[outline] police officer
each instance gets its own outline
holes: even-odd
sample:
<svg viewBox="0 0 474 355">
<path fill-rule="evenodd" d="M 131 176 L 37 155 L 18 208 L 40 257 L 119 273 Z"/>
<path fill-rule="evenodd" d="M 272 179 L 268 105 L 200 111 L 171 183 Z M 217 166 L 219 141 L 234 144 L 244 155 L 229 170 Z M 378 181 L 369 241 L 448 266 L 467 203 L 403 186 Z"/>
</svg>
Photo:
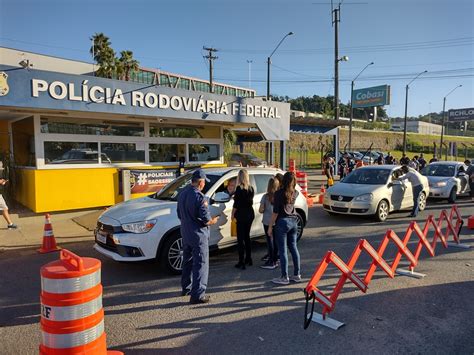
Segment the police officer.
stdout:
<svg viewBox="0 0 474 355">
<path fill-rule="evenodd" d="M 192 174 L 192 183 L 181 192 L 178 197 L 177 213 L 181 223 L 180 229 L 183 241 L 183 263 L 181 284 L 183 296 L 190 294 L 190 303 L 195 304 L 208 303 L 211 298 L 205 294 L 207 286 L 209 266 L 209 239 L 210 235 L 209 226 L 217 222 L 218 216 L 211 218 L 208 206 L 208 201 L 201 191 L 208 180 L 203 170 L 199 169 Z"/>
</svg>

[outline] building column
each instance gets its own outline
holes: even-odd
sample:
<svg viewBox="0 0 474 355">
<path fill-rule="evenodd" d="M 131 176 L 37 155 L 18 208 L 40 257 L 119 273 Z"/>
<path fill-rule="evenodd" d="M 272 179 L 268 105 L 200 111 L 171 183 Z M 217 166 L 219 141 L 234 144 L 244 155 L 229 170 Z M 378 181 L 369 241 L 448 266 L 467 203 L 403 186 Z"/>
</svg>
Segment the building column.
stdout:
<svg viewBox="0 0 474 355">
<path fill-rule="evenodd" d="M 280 169 L 285 170 L 286 170 L 286 141 L 282 140 L 281 142 L 280 140 Z"/>
</svg>

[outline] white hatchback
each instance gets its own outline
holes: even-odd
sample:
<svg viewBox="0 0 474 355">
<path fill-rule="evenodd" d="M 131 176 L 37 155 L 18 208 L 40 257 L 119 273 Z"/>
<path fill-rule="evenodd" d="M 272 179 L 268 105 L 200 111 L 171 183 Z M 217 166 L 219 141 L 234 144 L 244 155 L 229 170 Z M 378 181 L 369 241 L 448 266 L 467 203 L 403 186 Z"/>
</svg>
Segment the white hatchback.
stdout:
<svg viewBox="0 0 474 355">
<path fill-rule="evenodd" d="M 99 217 L 95 234 L 96 243 L 94 247 L 100 253 L 117 261 L 139 261 L 157 258 L 171 273 L 179 274 L 182 269 L 182 239 L 180 233 L 180 223 L 176 211 L 178 194 L 191 182 L 191 173 L 187 173 L 165 186 L 160 192 L 146 197 L 135 199 L 120 203 L 108 209 Z M 221 197 L 229 195 L 220 193 L 225 190 L 229 180 L 237 177 L 238 171 L 243 168 L 222 168 L 218 169 L 206 169 L 206 176 L 211 181 L 206 183 L 203 192 L 210 202 L 210 212 L 212 216 L 221 215 L 218 224 L 211 226 L 210 248 L 222 248 L 236 244 L 236 238 L 231 236 L 231 222 L 230 218 L 233 202 Z M 247 168 L 250 177 L 250 181 L 255 190 L 254 207 L 256 217 L 251 228 L 251 237 L 259 237 L 264 235 L 262 220 L 262 216 L 258 211 L 261 198 L 266 191 L 268 180 L 277 173 L 282 171 L 272 168 Z M 301 193 L 296 202 L 296 210 L 298 214 L 298 238 L 301 237 L 308 218 L 308 209 L 305 197 Z"/>
</svg>

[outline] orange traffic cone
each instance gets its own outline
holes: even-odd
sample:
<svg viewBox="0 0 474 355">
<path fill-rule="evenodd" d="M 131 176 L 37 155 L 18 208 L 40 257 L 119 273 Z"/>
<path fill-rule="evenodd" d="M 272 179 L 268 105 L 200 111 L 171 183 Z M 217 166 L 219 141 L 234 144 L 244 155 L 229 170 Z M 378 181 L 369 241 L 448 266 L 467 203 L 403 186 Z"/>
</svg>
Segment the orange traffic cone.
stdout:
<svg viewBox="0 0 474 355">
<path fill-rule="evenodd" d="M 44 231 L 42 247 L 37 251 L 40 253 L 45 253 L 57 251 L 61 249 L 60 247 L 57 247 L 52 227 L 50 220 L 50 216 L 49 214 L 45 214 L 45 220 Z"/>
<path fill-rule="evenodd" d="M 319 201 L 317 201 L 321 204 L 323 203 L 325 192 L 326 194 L 326 189 L 323 183 L 321 186 L 319 197 Z"/>
</svg>

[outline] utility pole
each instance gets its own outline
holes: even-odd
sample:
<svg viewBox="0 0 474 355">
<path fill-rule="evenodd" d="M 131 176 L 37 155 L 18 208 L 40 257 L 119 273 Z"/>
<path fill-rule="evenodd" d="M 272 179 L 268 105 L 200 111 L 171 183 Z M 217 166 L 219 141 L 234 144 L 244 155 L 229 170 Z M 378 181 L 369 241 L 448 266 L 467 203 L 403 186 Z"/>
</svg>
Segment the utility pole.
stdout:
<svg viewBox="0 0 474 355">
<path fill-rule="evenodd" d="M 337 8 L 333 8 L 333 23 L 335 30 L 335 51 L 334 62 L 335 66 L 334 77 L 335 82 L 334 89 L 334 98 L 335 116 L 335 120 L 339 119 L 339 75 L 338 65 L 340 60 L 338 53 L 338 25 L 340 21 L 340 2 Z"/>
<path fill-rule="evenodd" d="M 203 49 L 209 52 L 208 55 L 204 56 L 204 58 L 209 60 L 209 74 L 210 80 L 209 78 L 210 92 L 212 93 L 214 92 L 213 85 L 213 60 L 218 59 L 218 57 L 217 56 L 213 56 L 213 53 L 218 51 L 217 49 L 209 47 L 203 47 Z"/>
</svg>

